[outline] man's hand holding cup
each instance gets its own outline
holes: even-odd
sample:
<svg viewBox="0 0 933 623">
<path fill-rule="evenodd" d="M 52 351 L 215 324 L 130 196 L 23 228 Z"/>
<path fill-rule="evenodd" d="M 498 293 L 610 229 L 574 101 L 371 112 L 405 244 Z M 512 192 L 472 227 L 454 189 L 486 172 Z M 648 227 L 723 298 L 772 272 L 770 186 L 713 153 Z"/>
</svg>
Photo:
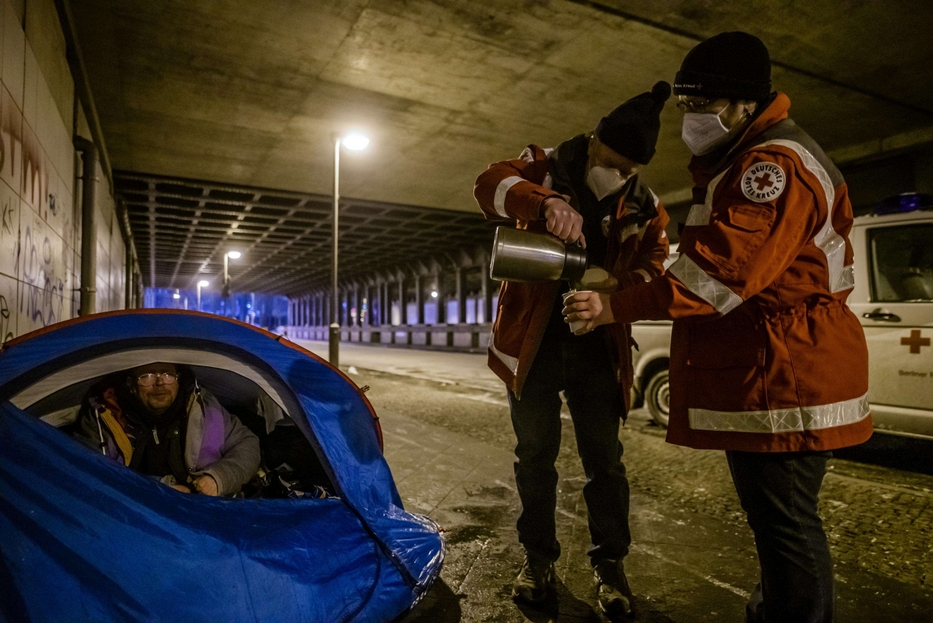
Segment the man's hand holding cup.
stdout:
<svg viewBox="0 0 933 623">
<path fill-rule="evenodd" d="M 591 331 L 601 325 L 613 323 L 615 320 L 611 310 L 609 294 L 592 291 L 572 291 L 564 294 L 564 307 L 562 312 L 565 317 L 565 322 L 569 324 L 572 332 L 576 335 L 582 335 Z"/>
</svg>

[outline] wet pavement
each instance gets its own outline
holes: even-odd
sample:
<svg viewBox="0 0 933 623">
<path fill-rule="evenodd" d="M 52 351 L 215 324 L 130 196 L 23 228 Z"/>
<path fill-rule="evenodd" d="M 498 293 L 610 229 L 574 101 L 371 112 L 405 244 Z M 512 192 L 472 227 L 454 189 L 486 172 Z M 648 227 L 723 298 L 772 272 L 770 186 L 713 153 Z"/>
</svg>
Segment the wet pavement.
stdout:
<svg viewBox="0 0 933 623">
<path fill-rule="evenodd" d="M 511 582 L 524 556 L 513 525 L 519 509 L 512 470 L 514 442 L 503 385 L 485 368 L 485 356 L 343 344 L 340 365 L 360 385 L 370 385 L 368 395 L 379 414 L 385 437 L 385 452 L 407 509 L 431 516 L 445 531 L 447 551 L 441 576 L 421 602 L 403 619 L 405 623 L 472 621 L 509 622 L 606 621 L 598 611 L 587 556 L 589 540 L 582 490 L 585 479 L 576 452 L 570 419 L 565 412 L 562 450 L 559 458 L 558 529 L 563 552 L 557 564 L 558 590 L 540 609 L 516 605 L 510 599 Z M 634 543 L 625 568 L 637 600 L 635 622 L 742 622 L 745 599 L 758 578 L 754 543 L 730 480 L 724 453 L 683 448 L 664 443 L 664 431 L 653 425 L 646 412 L 634 410 L 621 433 L 632 492 L 631 520 Z M 933 443 L 878 435 L 867 445 L 841 452 L 831 461 L 821 497 L 821 509 L 835 560 L 838 622 L 933 622 Z M 326 343 L 298 342 L 325 356 Z"/>
</svg>

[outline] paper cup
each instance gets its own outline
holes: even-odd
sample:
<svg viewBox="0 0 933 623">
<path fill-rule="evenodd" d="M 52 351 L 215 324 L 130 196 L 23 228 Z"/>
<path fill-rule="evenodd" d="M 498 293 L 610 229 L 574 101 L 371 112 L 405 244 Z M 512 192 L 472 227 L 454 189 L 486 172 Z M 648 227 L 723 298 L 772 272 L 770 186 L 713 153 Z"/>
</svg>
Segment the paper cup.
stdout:
<svg viewBox="0 0 933 623">
<path fill-rule="evenodd" d="M 565 307 L 572 296 L 577 293 L 588 294 L 592 291 L 586 290 L 571 290 L 563 295 L 563 302 Z M 570 322 L 569 325 L 571 332 L 575 333 L 586 325 L 586 321 L 582 320 L 577 320 L 579 321 Z"/>
</svg>

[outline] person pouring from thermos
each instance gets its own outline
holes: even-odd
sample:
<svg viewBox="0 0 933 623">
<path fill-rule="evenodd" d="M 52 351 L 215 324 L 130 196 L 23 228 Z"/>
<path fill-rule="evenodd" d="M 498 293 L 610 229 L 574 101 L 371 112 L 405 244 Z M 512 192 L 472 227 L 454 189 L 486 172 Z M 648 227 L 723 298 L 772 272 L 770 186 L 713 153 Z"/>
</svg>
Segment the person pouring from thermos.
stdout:
<svg viewBox="0 0 933 623">
<path fill-rule="evenodd" d="M 761 579 L 746 609 L 746 621 L 774 623 L 827 623 L 834 620 L 834 586 L 830 551 L 818 512 L 818 498 L 831 450 L 862 443 L 873 433 L 868 401 L 868 353 L 862 327 L 845 302 L 853 286 L 853 251 L 847 236 L 854 221 L 845 181 L 817 143 L 789 118 L 790 99 L 785 94 L 771 91 L 769 53 L 757 36 L 728 31 L 698 44 L 685 56 L 673 86 L 683 117 L 682 137 L 694 155 L 689 166 L 695 182 L 694 200 L 679 242 L 679 258 L 662 277 L 611 294 L 575 293 L 564 310 L 568 321 L 582 323 L 576 333 L 584 336 L 603 326 L 645 320 L 672 319 L 669 442 L 695 448 L 725 450 L 735 487 L 756 541 Z"/>
<path fill-rule="evenodd" d="M 557 473 L 555 466 L 561 439 L 561 390 L 566 396 L 587 481 L 583 491 L 587 507 L 592 547 L 588 552 L 594 569 L 599 607 L 613 616 L 631 613 L 632 597 L 622 566 L 631 542 L 629 523 L 629 489 L 618 432 L 628 408 L 632 376 L 629 326 L 613 325 L 576 338 L 563 323 L 561 297 L 571 286 L 562 280 L 538 283 L 503 282 L 489 350 L 489 367 L 506 383 L 514 431 L 517 439 L 515 473 L 522 509 L 516 525 L 526 558 L 513 585 L 513 598 L 532 603 L 542 602 L 555 581 L 554 563 L 561 554 L 555 527 Z M 573 137 L 550 150 L 530 144 L 517 159 L 495 163 L 477 178 L 474 195 L 488 220 L 513 220 L 519 230 L 551 234 L 565 242 L 585 246 L 589 264 L 599 276 L 577 285 L 605 291 L 627 288 L 660 276 L 669 251 L 665 228 L 669 220 L 658 199 L 637 174 L 653 158 L 660 124 L 659 115 L 670 94 L 670 85 L 660 81 L 654 88 L 623 103 L 600 120 L 594 131 Z"/>
</svg>

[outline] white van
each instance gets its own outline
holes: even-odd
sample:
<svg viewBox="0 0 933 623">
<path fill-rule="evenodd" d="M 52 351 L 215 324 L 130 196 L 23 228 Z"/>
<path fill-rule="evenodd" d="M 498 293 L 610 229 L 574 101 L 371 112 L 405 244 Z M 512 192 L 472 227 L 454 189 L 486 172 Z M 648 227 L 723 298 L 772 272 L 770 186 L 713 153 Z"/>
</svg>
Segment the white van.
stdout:
<svg viewBox="0 0 933 623">
<path fill-rule="evenodd" d="M 863 324 L 869 349 L 869 396 L 875 428 L 878 432 L 933 439 L 933 210 L 928 197 L 908 193 L 883 204 L 885 213 L 856 218 L 850 236 L 855 256 L 855 286 L 847 302 Z M 658 424 L 667 426 L 669 407 L 668 367 L 670 347 L 670 322 L 640 322 L 633 325 L 633 337 L 640 347 L 634 354 L 636 405 L 644 404 Z"/>
</svg>

